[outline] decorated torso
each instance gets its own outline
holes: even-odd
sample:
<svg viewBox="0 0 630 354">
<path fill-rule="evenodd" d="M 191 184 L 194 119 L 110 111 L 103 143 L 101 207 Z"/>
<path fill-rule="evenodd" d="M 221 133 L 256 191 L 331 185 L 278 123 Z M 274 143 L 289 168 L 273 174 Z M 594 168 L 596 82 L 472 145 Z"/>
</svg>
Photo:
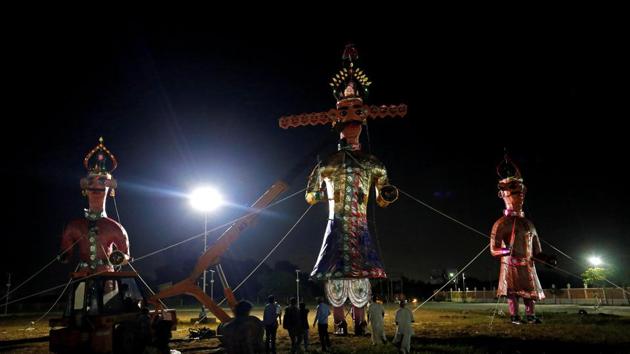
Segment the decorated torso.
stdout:
<svg viewBox="0 0 630 354">
<path fill-rule="evenodd" d="M 315 167 L 310 177 L 305 198 L 311 203 L 327 200 L 329 205 L 329 220 L 319 257 L 311 275 L 314 279 L 365 278 L 385 278 L 386 275 L 369 233 L 367 219 L 367 207 L 371 185 L 376 186 L 377 198 L 384 207 L 387 203 L 378 195 L 381 188 L 387 184 L 387 174 L 385 168 L 374 156 L 358 151 L 340 150 Z"/>
<path fill-rule="evenodd" d="M 501 250 L 505 248 L 511 248 L 511 252 L 510 256 L 513 262 L 533 262 L 533 257 L 541 251 L 540 243 L 534 226 L 529 220 L 524 217 L 516 216 L 503 216 L 495 222 L 492 231 L 492 251 L 493 255 L 498 256 L 502 255 Z"/>
<path fill-rule="evenodd" d="M 64 250 L 76 243 L 79 251 L 80 267 L 81 270 L 95 271 L 114 271 L 113 265 L 109 263 L 109 258 L 115 249 L 127 255 L 129 254 L 129 243 L 127 234 L 122 225 L 109 217 L 93 214 L 84 218 L 72 220 L 67 226 L 63 234 L 61 248 Z"/>
<path fill-rule="evenodd" d="M 307 201 L 312 202 L 319 198 L 328 199 L 331 210 L 337 215 L 343 217 L 358 216 L 365 217 L 371 185 L 375 186 L 377 191 L 387 184 L 387 173 L 383 164 L 375 156 L 358 151 L 341 150 L 333 154 L 315 168 L 310 176 L 307 188 Z M 321 190 L 324 182 L 326 195 L 317 195 Z M 379 204 L 383 204 L 383 199 L 379 198 Z"/>
</svg>

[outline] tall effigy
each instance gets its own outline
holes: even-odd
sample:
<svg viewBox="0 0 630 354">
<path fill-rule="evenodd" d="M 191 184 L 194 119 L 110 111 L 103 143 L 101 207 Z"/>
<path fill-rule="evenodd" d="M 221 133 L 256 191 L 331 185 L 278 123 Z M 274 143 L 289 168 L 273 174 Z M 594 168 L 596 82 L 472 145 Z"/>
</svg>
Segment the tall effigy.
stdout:
<svg viewBox="0 0 630 354">
<path fill-rule="evenodd" d="M 536 229 L 531 221 L 526 218 L 523 209 L 526 190 L 520 170 L 507 154 L 497 167 L 499 196 L 505 203 L 504 215 L 493 224 L 490 243 L 491 254 L 500 259 L 500 271 L 498 283 L 497 296 L 507 297 L 512 323 L 519 324 L 525 322 L 534 323 L 541 323 L 535 315 L 535 302 L 545 298 L 537 273 L 534 261 L 538 261 L 550 265 L 556 265 L 555 257 L 542 253 L 540 243 Z M 519 315 L 519 298 L 523 299 L 526 314 L 525 321 L 522 321 Z"/>
<path fill-rule="evenodd" d="M 111 174 L 117 167 L 117 159 L 104 145 L 101 137 L 98 144 L 84 157 L 84 165 L 88 175 L 80 180 L 81 191 L 88 201 L 88 209 L 85 209 L 84 217 L 73 220 L 67 225 L 62 236 L 61 247 L 63 254 L 62 262 L 67 262 L 73 247 L 78 247 L 80 260 L 79 267 L 79 272 L 90 273 L 113 271 L 115 266 L 123 264 L 129 260 L 129 243 L 127 233 L 121 224 L 106 215 L 106 199 L 108 195 L 114 196 L 117 183 Z"/>
<path fill-rule="evenodd" d="M 367 209 L 371 187 L 375 187 L 376 204 L 384 208 L 398 199 L 398 190 L 389 184 L 386 168 L 376 157 L 361 150 L 360 138 L 362 127 L 369 119 L 406 116 L 407 105 L 379 106 L 369 106 L 364 103 L 371 83 L 365 73 L 356 64 L 358 53 L 352 45 L 347 45 L 342 55 L 343 67 L 332 79 L 330 84 L 337 102 L 336 108 L 325 112 L 282 117 L 279 122 L 282 128 L 310 125 L 331 124 L 339 136 L 338 150 L 316 165 L 309 177 L 305 198 L 308 203 L 329 202 L 329 216 L 320 252 L 311 274 L 312 279 L 325 281 L 326 295 L 334 310 L 335 329 L 346 328 L 344 306 L 348 298 L 352 304 L 356 331 L 357 319 L 363 319 L 364 308 L 371 294 L 370 279 L 387 278 L 386 273 L 368 228 Z"/>
</svg>

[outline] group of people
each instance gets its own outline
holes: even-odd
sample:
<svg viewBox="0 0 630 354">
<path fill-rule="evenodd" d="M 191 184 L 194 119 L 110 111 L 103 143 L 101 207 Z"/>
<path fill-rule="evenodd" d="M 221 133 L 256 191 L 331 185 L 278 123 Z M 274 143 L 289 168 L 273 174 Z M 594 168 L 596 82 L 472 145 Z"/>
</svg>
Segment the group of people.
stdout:
<svg viewBox="0 0 630 354">
<path fill-rule="evenodd" d="M 395 316 L 396 332 L 393 341 L 394 344 L 400 347 L 400 351 L 404 353 L 409 353 L 411 336 L 413 336 L 413 330 L 412 323 L 415 322 L 412 311 L 405 307 L 406 303 L 404 300 L 399 302 L 400 307 L 396 312 Z M 387 342 L 387 338 L 384 329 L 384 319 L 385 311 L 381 301 L 374 295 L 371 303 L 370 303 L 367 311 L 368 315 L 368 322 L 371 327 L 371 339 L 373 345 L 379 345 Z"/>
<path fill-rule="evenodd" d="M 276 353 L 276 334 L 280 324 L 287 331 L 291 342 L 291 353 L 297 353 L 303 344 L 304 351 L 308 351 L 309 343 L 309 325 L 308 316 L 310 311 L 303 302 L 298 305 L 296 298 L 291 298 L 287 307 L 282 312 L 282 307 L 277 303 L 274 296 L 270 295 L 264 309 L 263 316 L 263 324 L 265 328 L 265 353 Z M 402 300 L 395 316 L 396 332 L 392 342 L 400 347 L 401 352 L 406 353 L 410 352 L 410 341 L 413 334 L 412 324 L 414 320 L 413 313 L 405 306 L 406 302 Z M 371 327 L 371 338 L 373 346 L 387 343 L 384 327 L 385 310 L 381 300 L 374 295 L 367 311 L 367 322 Z M 324 298 L 319 297 L 312 326 L 317 328 L 322 352 L 330 350 L 331 346 L 328 330 L 328 319 L 331 314 L 331 310 Z"/>
<path fill-rule="evenodd" d="M 309 341 L 309 324 L 308 317 L 309 309 L 307 309 L 305 303 L 300 303 L 298 308 L 296 298 L 290 298 L 289 305 L 284 311 L 284 316 L 280 305 L 276 302 L 275 297 L 271 294 L 264 309 L 263 318 L 263 323 L 265 327 L 265 349 L 267 353 L 276 353 L 276 336 L 277 330 L 280 324 L 287 330 L 291 341 L 291 353 L 296 353 L 303 343 L 304 351 L 308 351 Z M 312 326 L 317 327 L 322 351 L 327 351 L 330 347 L 330 340 L 328 334 L 328 318 L 331 312 L 329 306 L 324 302 L 323 298 L 319 298 L 314 321 Z"/>
</svg>

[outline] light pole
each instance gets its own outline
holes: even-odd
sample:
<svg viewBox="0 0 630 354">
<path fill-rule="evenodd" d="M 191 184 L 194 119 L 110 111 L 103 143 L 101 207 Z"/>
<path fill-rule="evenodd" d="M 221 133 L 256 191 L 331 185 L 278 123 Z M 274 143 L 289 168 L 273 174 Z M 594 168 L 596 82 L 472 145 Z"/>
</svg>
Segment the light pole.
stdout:
<svg viewBox="0 0 630 354">
<path fill-rule="evenodd" d="M 467 298 L 466 300 L 467 293 L 467 289 L 465 285 L 465 274 L 466 273 L 462 272 L 462 285 L 464 293 L 463 294 L 463 302 L 466 302 Z"/>
<path fill-rule="evenodd" d="M 195 189 L 189 196 L 192 207 L 198 210 L 204 212 L 204 247 L 203 245 L 204 254 L 207 250 L 207 229 L 208 213 L 216 209 L 223 203 L 221 195 L 213 188 L 205 187 Z M 206 293 L 207 277 L 207 270 L 204 269 L 202 280 L 202 289 L 204 293 Z M 205 317 L 205 307 L 202 306 L 200 317 Z"/>
<path fill-rule="evenodd" d="M 211 290 L 210 288 L 211 294 L 211 298 L 214 302 L 213 292 L 214 286 L 214 275 L 215 271 L 214 270 L 210 270 L 211 274 L 211 281 L 210 279 L 211 286 Z"/>
<path fill-rule="evenodd" d="M 296 274 L 296 292 L 297 296 L 296 296 L 298 305 L 300 303 L 299 298 L 300 300 L 299 293 L 299 283 L 300 281 L 299 276 L 300 270 L 298 269 L 295 270 Z"/>
<path fill-rule="evenodd" d="M 204 243 L 203 253 L 204 255 L 207 250 L 207 225 L 208 215 L 206 211 L 204 214 Z M 204 268 L 203 277 L 203 291 L 205 295 L 206 293 L 206 282 L 206 274 L 207 272 Z"/>
</svg>

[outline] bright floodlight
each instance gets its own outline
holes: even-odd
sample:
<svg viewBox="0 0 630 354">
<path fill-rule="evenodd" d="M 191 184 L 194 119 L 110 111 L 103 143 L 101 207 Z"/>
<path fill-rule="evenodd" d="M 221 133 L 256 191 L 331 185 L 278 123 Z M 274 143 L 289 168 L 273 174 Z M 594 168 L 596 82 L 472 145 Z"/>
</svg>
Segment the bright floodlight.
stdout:
<svg viewBox="0 0 630 354">
<path fill-rule="evenodd" d="M 596 267 L 602 264 L 603 263 L 600 257 L 596 256 L 592 256 L 591 258 L 590 256 L 588 260 L 590 264 Z"/>
<path fill-rule="evenodd" d="M 213 188 L 204 187 L 194 190 L 190 196 L 190 200 L 191 204 L 195 209 L 206 212 L 212 211 L 219 207 L 223 202 L 221 195 Z"/>
</svg>

